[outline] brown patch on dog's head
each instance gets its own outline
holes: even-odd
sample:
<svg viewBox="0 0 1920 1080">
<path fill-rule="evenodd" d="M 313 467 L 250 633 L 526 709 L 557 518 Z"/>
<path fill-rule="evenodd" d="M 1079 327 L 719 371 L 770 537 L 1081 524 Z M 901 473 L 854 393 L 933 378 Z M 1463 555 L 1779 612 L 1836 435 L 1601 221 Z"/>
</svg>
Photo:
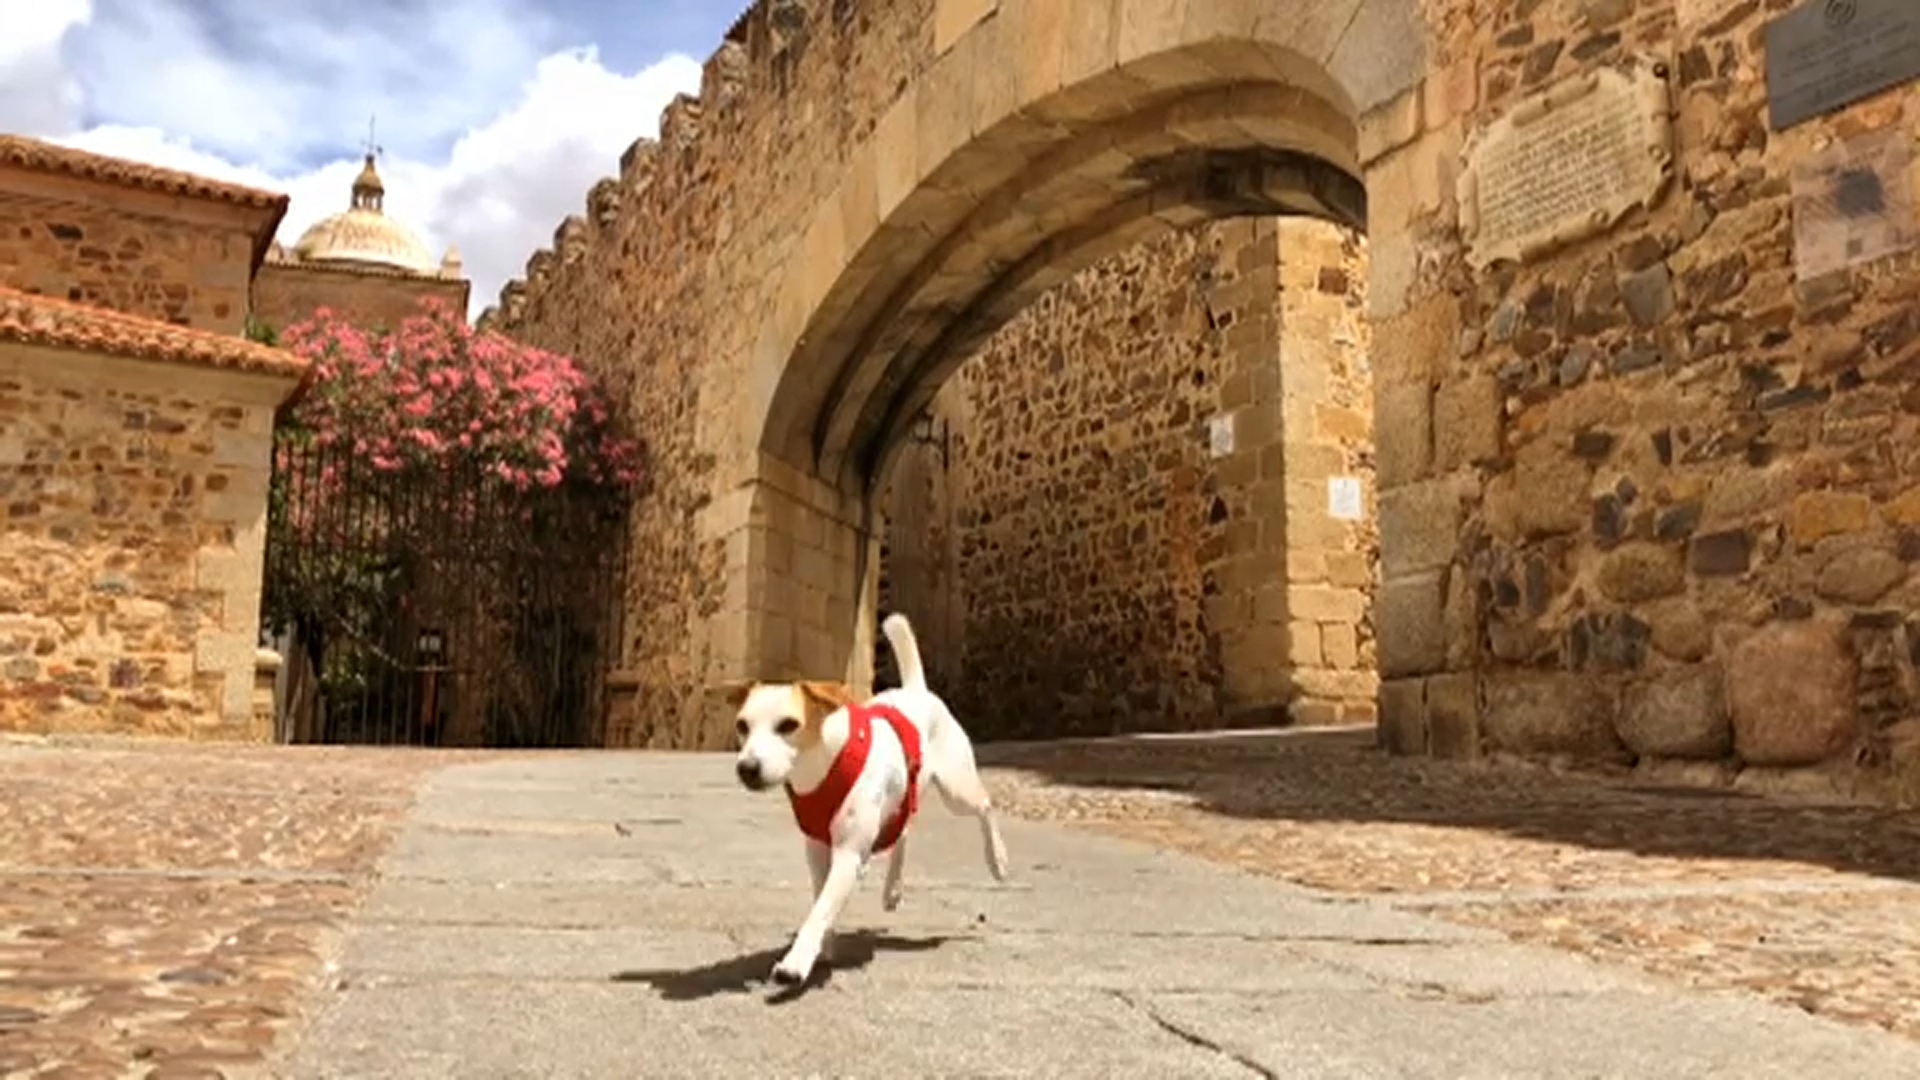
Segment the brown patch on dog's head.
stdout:
<svg viewBox="0 0 1920 1080">
<path fill-rule="evenodd" d="M 827 681 L 803 681 L 793 684 L 800 703 L 802 726 L 793 739 L 795 745 L 803 749 L 816 745 L 820 742 L 822 725 L 827 717 L 839 709 L 856 704 L 858 700 L 851 689 L 843 683 Z"/>
<path fill-rule="evenodd" d="M 737 710 L 744 705 L 747 698 L 759 684 L 751 680 L 741 680 L 721 684 L 711 689 L 721 698 L 729 709 Z"/>
</svg>

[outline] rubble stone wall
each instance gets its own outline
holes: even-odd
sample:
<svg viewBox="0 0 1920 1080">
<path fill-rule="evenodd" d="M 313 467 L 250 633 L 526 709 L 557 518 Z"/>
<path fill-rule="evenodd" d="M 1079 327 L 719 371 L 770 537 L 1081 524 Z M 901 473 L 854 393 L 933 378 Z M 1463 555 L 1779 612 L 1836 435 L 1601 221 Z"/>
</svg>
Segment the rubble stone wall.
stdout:
<svg viewBox="0 0 1920 1080">
<path fill-rule="evenodd" d="M 1920 308 L 1916 308 L 1912 149 L 1920 123 L 1920 87 L 1902 86 L 1781 130 L 1769 129 L 1764 27 L 1783 4 L 1600 0 L 1576 4 L 1430 3 L 1434 66 L 1415 135 L 1376 170 L 1374 211 L 1413 216 L 1418 274 L 1404 289 L 1374 291 L 1386 584 L 1378 608 L 1386 739 L 1399 751 L 1450 756 L 1503 752 L 1634 762 L 1647 771 L 1766 785 L 1789 769 L 1814 769 L 1793 782 L 1851 785 L 1912 748 L 1920 511 Z M 1477 273 L 1465 260 L 1458 178 L 1466 140 L 1548 88 L 1631 62 L 1640 53 L 1671 90 L 1673 177 L 1658 196 L 1613 227 Z M 1849 226 L 1827 210 L 1846 175 L 1877 192 Z"/>
<path fill-rule="evenodd" d="M 200 369 L 107 355 L 0 344 L 0 731 L 93 732 L 268 741 L 272 717 L 257 722 L 252 709 L 273 411 L 291 387 L 289 378 Z"/>
<path fill-rule="evenodd" d="M 1378 547 L 1371 527 L 1327 516 L 1327 478 L 1352 475 L 1371 490 L 1371 400 L 1364 354 L 1362 243 L 1348 231 L 1309 219 L 1223 221 L 1142 245 L 1081 272 L 1007 325 L 940 391 L 923 432 L 902 453 L 887 494 L 881 606 L 913 617 L 931 672 L 980 737 L 1055 737 L 1271 723 L 1363 721 L 1373 717 L 1372 635 L 1366 612 Z M 1211 438 L 1241 369 L 1278 371 L 1288 402 L 1284 426 L 1246 465 L 1225 465 Z M 1270 579 L 1250 589 L 1226 587 L 1235 546 L 1253 551 L 1278 548 Z M 1246 323 L 1263 328 L 1251 339 L 1232 332 Z"/>
<path fill-rule="evenodd" d="M 120 191 L 83 181 L 28 175 L 18 181 L 0 169 L 0 286 L 124 312 L 178 325 L 234 334 L 242 333 L 248 311 L 254 237 L 250 225 L 235 216 L 229 221 L 217 207 L 195 215 L 179 200 L 137 191 Z"/>
<path fill-rule="evenodd" d="M 304 266 L 269 261 L 262 266 L 251 287 L 254 316 L 279 330 L 310 317 L 318 310 L 325 307 L 366 328 L 390 328 L 416 313 L 423 301 L 435 299 L 462 313 L 467 311 L 470 283 L 463 279 L 431 278 L 388 271 Z"/>
</svg>

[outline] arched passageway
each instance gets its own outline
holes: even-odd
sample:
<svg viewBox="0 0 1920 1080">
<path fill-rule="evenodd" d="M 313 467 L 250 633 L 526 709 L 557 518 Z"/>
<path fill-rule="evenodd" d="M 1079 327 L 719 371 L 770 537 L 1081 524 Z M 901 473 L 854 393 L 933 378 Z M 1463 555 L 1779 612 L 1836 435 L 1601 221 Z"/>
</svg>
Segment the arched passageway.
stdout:
<svg viewBox="0 0 1920 1080">
<path fill-rule="evenodd" d="M 1393 97 L 1425 74 L 1414 3 L 1010 3 L 978 4 L 979 21 L 948 20 L 949 47 L 882 118 L 815 213 L 784 274 L 751 358 L 737 480 L 751 493 L 749 519 L 725 550 L 744 591 L 729 631 L 742 634 L 739 676 L 844 674 L 857 685 L 869 681 L 878 543 L 875 498 L 909 426 L 961 362 L 1033 299 L 1105 256 L 1214 218 L 1310 216 L 1359 228 L 1368 223 L 1361 115 Z M 1245 370 L 1224 372 L 1234 433 L 1232 451 L 1255 470 L 1288 439 L 1282 369 L 1249 352 Z M 1277 474 L 1264 493 L 1267 528 L 1252 522 L 1240 536 L 1228 587 L 1251 594 L 1263 583 L 1286 583 L 1286 481 Z M 1284 703 L 1285 685 L 1247 687 L 1243 706 Z M 1284 597 L 1264 646 L 1286 651 Z M 1241 333 L 1278 341 L 1272 326 L 1249 325 Z"/>
</svg>

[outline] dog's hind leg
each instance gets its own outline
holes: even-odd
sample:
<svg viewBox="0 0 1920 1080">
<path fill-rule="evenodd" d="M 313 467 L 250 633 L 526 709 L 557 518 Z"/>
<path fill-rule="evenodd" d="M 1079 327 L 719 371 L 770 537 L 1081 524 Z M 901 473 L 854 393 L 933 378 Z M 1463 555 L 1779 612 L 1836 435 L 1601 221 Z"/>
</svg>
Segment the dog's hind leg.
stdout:
<svg viewBox="0 0 1920 1080">
<path fill-rule="evenodd" d="M 883 910 L 890 912 L 897 910 L 903 898 L 903 889 L 902 880 L 908 837 L 903 833 L 896 841 L 890 853 L 882 895 Z"/>
<path fill-rule="evenodd" d="M 997 823 L 991 799 L 978 772 L 971 745 L 955 722 L 943 733 L 937 766 L 933 772 L 933 783 L 949 810 L 955 814 L 975 817 L 979 823 L 986 862 L 995 879 L 1005 881 L 1008 875 L 1008 857 Z"/>
</svg>

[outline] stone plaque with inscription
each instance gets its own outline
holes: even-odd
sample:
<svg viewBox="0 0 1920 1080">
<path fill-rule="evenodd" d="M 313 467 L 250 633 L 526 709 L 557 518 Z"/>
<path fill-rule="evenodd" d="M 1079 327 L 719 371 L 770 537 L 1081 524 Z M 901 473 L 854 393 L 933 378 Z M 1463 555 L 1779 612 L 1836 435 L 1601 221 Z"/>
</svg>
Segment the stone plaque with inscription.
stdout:
<svg viewBox="0 0 1920 1080">
<path fill-rule="evenodd" d="M 1523 101 L 1469 140 L 1457 193 L 1469 261 L 1477 270 L 1498 261 L 1524 261 L 1545 251 L 1610 229 L 1635 208 L 1654 206 L 1672 183 L 1674 173 L 1671 105 L 1666 66 L 1655 60 L 1638 56 L 1622 67 L 1609 67 L 1577 76 Z"/>
<path fill-rule="evenodd" d="M 1908 135 L 1898 127 L 1842 141 L 1796 164 L 1791 175 L 1795 276 L 1804 281 L 1915 248 L 1920 236 L 1914 193 L 1914 152 Z"/>
<path fill-rule="evenodd" d="M 1765 30 L 1765 73 L 1771 129 L 1781 130 L 1920 77 L 1920 0 L 1807 0 L 1798 7 L 1767 23 Z"/>
</svg>

